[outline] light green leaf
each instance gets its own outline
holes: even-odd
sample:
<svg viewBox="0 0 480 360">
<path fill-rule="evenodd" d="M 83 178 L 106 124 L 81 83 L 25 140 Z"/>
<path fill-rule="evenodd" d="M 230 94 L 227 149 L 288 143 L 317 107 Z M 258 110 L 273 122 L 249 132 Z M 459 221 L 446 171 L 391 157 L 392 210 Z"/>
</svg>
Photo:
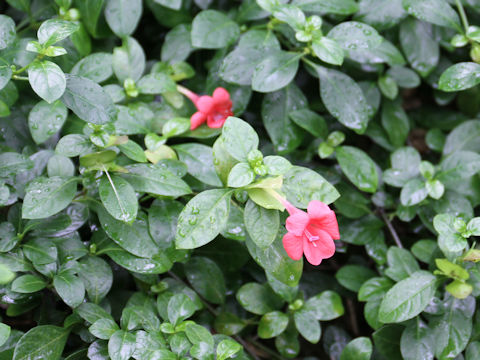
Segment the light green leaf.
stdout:
<svg viewBox="0 0 480 360">
<path fill-rule="evenodd" d="M 257 65 L 253 74 L 252 83 L 252 89 L 259 92 L 271 92 L 276 91 L 288 85 L 294 78 L 297 72 L 299 63 L 300 56 L 296 53 L 292 53 L 279 51 L 271 54 Z"/>
<path fill-rule="evenodd" d="M 358 188 L 363 191 L 371 193 L 375 193 L 377 189 L 379 176 L 377 172 L 376 166 L 372 159 L 363 151 L 357 148 L 349 146 L 343 146 L 336 149 L 336 153 L 337 159 L 342 170 L 346 177 Z"/>
<path fill-rule="evenodd" d="M 15 347 L 15 349 L 12 360 L 30 360 L 41 359 L 58 360 L 60 359 L 69 333 L 68 329 L 50 325 L 41 325 L 33 328 L 22 336 Z"/>
<path fill-rule="evenodd" d="M 135 220 L 138 209 L 138 202 L 133 188 L 125 179 L 112 175 L 113 176 L 107 175 L 101 179 L 99 187 L 99 194 L 102 202 L 109 213 L 116 219 L 127 223 Z"/>
<path fill-rule="evenodd" d="M 224 14 L 215 10 L 204 10 L 195 17 L 192 24 L 191 38 L 193 46 L 198 48 L 215 49 L 224 47 L 234 42 L 238 37 L 240 33 L 239 26 Z"/>
<path fill-rule="evenodd" d="M 68 111 L 64 104 L 58 100 L 50 104 L 44 101 L 41 101 L 35 105 L 30 112 L 28 118 L 28 124 L 32 137 L 37 144 L 43 143 L 60 130 L 66 120 Z"/>
<path fill-rule="evenodd" d="M 108 0 L 105 9 L 105 18 L 108 24 L 114 33 L 121 38 L 132 34 L 136 28 L 142 14 L 142 0 Z"/>
<path fill-rule="evenodd" d="M 28 78 L 31 86 L 35 93 L 47 102 L 51 103 L 60 98 L 64 93 L 66 89 L 66 80 L 65 75 L 59 66 L 52 62 L 47 60 L 39 61 L 37 60 L 31 64 L 28 69 Z"/>
</svg>

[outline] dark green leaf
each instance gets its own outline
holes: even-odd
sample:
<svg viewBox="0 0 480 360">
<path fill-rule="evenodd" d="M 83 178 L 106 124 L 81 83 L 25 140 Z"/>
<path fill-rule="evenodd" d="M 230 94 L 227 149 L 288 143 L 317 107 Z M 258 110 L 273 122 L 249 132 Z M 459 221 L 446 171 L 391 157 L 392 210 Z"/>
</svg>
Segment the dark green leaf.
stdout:
<svg viewBox="0 0 480 360">
<path fill-rule="evenodd" d="M 259 323 L 258 328 L 258 336 L 263 339 L 273 338 L 281 334 L 285 330 L 288 325 L 289 319 L 287 315 L 279 311 L 273 311 L 275 312 L 270 312 L 262 316 Z"/>
<path fill-rule="evenodd" d="M 288 85 L 294 78 L 297 72 L 299 63 L 300 56 L 298 54 L 279 51 L 273 53 L 267 57 L 257 65 L 253 74 L 252 83 L 252 89 L 259 92 L 271 92 L 276 91 Z"/>
<path fill-rule="evenodd" d="M 206 10 L 199 13 L 194 19 L 192 25 L 192 44 L 194 47 L 210 49 L 215 49 L 224 47 L 234 42 L 238 37 L 240 33 L 238 25 L 221 12 L 214 10 Z"/>
<path fill-rule="evenodd" d="M 212 303 L 219 304 L 224 303 L 226 290 L 223 274 L 217 264 L 213 261 L 204 257 L 193 257 L 185 266 L 185 271 L 187 278 L 197 292 L 208 301 Z"/>
<path fill-rule="evenodd" d="M 263 249 L 271 245 L 275 239 L 276 239 L 280 223 L 278 210 L 266 209 L 254 203 L 253 201 L 249 200 L 245 206 L 244 217 L 245 226 L 248 233 L 257 246 Z"/>
<path fill-rule="evenodd" d="M 47 60 L 41 61 L 37 60 L 30 65 L 28 69 L 28 77 L 31 87 L 37 94 L 39 96 L 47 102 L 51 103 L 60 98 L 64 93 L 66 89 L 66 79 L 65 75 L 59 66 L 52 62 Z"/>
<path fill-rule="evenodd" d="M 111 176 L 108 174 L 101 179 L 99 187 L 99 193 L 102 203 L 110 214 L 116 219 L 127 223 L 134 221 L 137 215 L 138 207 L 138 202 L 133 187 L 125 180 L 117 176 Z"/>
<path fill-rule="evenodd" d="M 60 359 L 70 330 L 50 325 L 41 325 L 33 328 L 23 335 L 17 343 L 13 356 L 13 360 L 28 360 L 43 359 L 56 360 Z"/>
<path fill-rule="evenodd" d="M 64 123 L 67 117 L 67 109 L 63 103 L 59 101 L 56 101 L 50 104 L 44 101 L 41 101 L 35 105 L 30 112 L 28 118 L 29 129 L 33 139 L 38 144 L 43 143 L 60 130 Z"/>
<path fill-rule="evenodd" d="M 359 189 L 366 192 L 375 193 L 378 185 L 379 177 L 375 164 L 371 158 L 363 151 L 357 148 L 349 146 L 344 146 L 336 148 L 336 157 L 343 172 L 350 181 Z"/>
</svg>

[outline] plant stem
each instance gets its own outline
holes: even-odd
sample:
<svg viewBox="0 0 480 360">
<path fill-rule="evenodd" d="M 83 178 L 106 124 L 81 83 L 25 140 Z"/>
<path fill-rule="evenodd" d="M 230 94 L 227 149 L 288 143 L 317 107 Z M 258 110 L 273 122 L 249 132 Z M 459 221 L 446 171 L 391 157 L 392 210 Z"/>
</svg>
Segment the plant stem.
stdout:
<svg viewBox="0 0 480 360">
<path fill-rule="evenodd" d="M 399 248 L 403 248 L 403 246 L 399 237 L 396 231 L 388 218 L 383 210 L 384 209 L 380 209 L 380 213 L 390 232 L 395 242 Z"/>
<path fill-rule="evenodd" d="M 198 100 L 199 96 L 190 90 L 185 87 L 181 85 L 177 85 L 177 91 L 182 94 L 186 96 L 188 98 L 195 104 L 196 101 Z"/>
<path fill-rule="evenodd" d="M 285 360 L 284 358 L 269 348 L 251 338 L 247 341 L 270 355 L 275 359 L 280 360 Z"/>
<path fill-rule="evenodd" d="M 463 26 L 464 26 L 465 32 L 468 30 L 469 25 L 465 11 L 463 6 L 460 0 L 454 0 L 456 1 L 456 5 L 460 15 Z"/>
</svg>

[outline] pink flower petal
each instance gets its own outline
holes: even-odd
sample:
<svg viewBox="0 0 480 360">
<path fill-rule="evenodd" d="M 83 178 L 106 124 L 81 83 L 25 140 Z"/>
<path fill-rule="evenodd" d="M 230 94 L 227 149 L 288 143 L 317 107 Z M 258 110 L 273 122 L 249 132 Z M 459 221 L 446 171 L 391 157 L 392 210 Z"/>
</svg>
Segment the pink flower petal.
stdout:
<svg viewBox="0 0 480 360">
<path fill-rule="evenodd" d="M 311 219 L 311 223 L 316 227 L 325 231 L 330 234 L 331 237 L 336 240 L 340 239 L 338 224 L 335 213 L 324 203 L 316 200 L 314 200 L 309 203 L 307 211 Z"/>
<path fill-rule="evenodd" d="M 298 210 L 293 214 L 289 216 L 286 220 L 286 224 L 285 226 L 288 232 L 290 232 L 297 236 L 301 236 L 309 222 L 309 219 L 308 214 L 300 210 Z"/>
<path fill-rule="evenodd" d="M 198 110 L 204 114 L 208 114 L 212 112 L 214 108 L 215 103 L 213 98 L 210 96 L 206 95 L 202 96 L 197 100 L 195 104 Z"/>
<path fill-rule="evenodd" d="M 303 251 L 308 262 L 313 265 L 319 265 L 323 259 L 331 258 L 335 252 L 335 244 L 333 240 L 329 234 L 321 230 L 317 230 L 315 235 L 320 237 L 320 239 L 311 243 L 305 235 L 303 238 Z"/>
<path fill-rule="evenodd" d="M 320 201 L 316 200 L 313 200 L 309 202 L 307 210 L 308 213 L 311 218 L 321 218 L 329 214 L 329 213 L 333 211 L 324 203 Z"/>
<path fill-rule="evenodd" d="M 288 233 L 284 235 L 283 240 L 283 245 L 288 256 L 293 260 L 299 260 L 301 259 L 303 254 L 303 250 L 302 237 L 300 236 L 296 236 L 292 233 Z"/>
<path fill-rule="evenodd" d="M 214 91 L 212 95 L 216 105 L 218 106 L 225 107 L 231 107 L 231 103 L 230 96 L 229 92 L 225 89 L 221 87 L 217 87 Z"/>
<path fill-rule="evenodd" d="M 214 114 L 209 114 L 207 118 L 207 123 L 208 127 L 213 128 L 221 128 L 225 122 L 226 121 L 226 117 L 219 113 L 212 113 Z"/>
<path fill-rule="evenodd" d="M 190 119 L 191 123 L 191 125 L 190 129 L 193 130 L 200 126 L 202 124 L 206 121 L 206 115 L 200 112 L 197 112 L 193 114 Z"/>
</svg>

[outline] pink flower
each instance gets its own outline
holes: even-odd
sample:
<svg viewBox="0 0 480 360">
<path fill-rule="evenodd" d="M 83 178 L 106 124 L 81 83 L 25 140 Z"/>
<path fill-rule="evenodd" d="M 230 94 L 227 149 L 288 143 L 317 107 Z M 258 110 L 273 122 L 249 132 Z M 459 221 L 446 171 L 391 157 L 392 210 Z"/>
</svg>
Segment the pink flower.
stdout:
<svg viewBox="0 0 480 360">
<path fill-rule="evenodd" d="M 195 105 L 198 111 L 192 115 L 190 119 L 191 123 L 191 130 L 193 130 L 206 122 L 209 128 L 221 128 L 228 117 L 233 115 L 232 108 L 232 102 L 230 98 L 230 95 L 227 90 L 221 87 L 216 88 L 211 96 L 206 95 L 200 96 L 183 87 L 179 87 L 179 91 L 189 98 Z"/>
<path fill-rule="evenodd" d="M 319 265 L 323 259 L 331 258 L 335 251 L 335 244 L 333 240 L 339 240 L 340 236 L 335 213 L 324 203 L 316 200 L 311 201 L 308 205 L 307 212 L 298 209 L 282 198 L 282 203 L 286 208 L 290 215 L 286 221 L 286 228 L 288 232 L 283 236 L 283 245 L 289 257 L 294 260 L 300 260 L 304 253 L 308 262 L 314 265 Z"/>
</svg>

